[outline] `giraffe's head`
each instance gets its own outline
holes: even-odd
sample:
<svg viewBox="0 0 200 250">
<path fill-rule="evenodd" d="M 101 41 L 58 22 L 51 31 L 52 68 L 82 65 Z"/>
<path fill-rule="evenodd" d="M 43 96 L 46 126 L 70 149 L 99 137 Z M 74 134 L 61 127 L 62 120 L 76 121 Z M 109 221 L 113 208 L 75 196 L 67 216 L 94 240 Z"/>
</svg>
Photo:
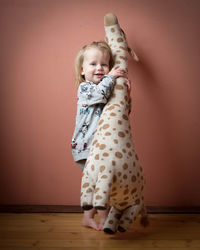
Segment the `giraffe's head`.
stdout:
<svg viewBox="0 0 200 250">
<path fill-rule="evenodd" d="M 120 28 L 117 17 L 113 14 L 111 13 L 109 13 L 105 15 L 104 20 L 106 36 L 105 40 L 110 46 L 112 50 L 113 55 L 115 59 L 115 63 L 117 66 L 117 63 L 121 67 L 127 70 L 127 52 L 129 52 L 133 58 L 137 61 L 139 61 L 138 57 L 137 56 L 132 49 L 128 46 L 126 38 L 124 31 Z"/>
</svg>

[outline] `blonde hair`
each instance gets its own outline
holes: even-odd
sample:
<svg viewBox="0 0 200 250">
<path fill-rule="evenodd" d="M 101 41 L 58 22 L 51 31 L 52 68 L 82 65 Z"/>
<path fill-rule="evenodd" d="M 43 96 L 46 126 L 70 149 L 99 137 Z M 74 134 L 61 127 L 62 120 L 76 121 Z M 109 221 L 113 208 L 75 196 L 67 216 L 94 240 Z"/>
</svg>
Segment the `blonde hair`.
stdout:
<svg viewBox="0 0 200 250">
<path fill-rule="evenodd" d="M 85 81 L 84 76 L 80 73 L 82 72 L 82 68 L 84 57 L 84 53 L 87 49 L 94 48 L 100 49 L 102 52 L 107 51 L 107 52 L 110 56 L 109 65 L 109 69 L 111 69 L 112 68 L 114 64 L 114 60 L 112 54 L 112 52 L 108 44 L 104 41 L 98 41 L 96 42 L 92 42 L 91 44 L 87 45 L 86 45 L 81 49 L 77 55 L 75 62 L 75 67 L 76 79 L 76 83 L 78 86 L 81 82 Z"/>
</svg>

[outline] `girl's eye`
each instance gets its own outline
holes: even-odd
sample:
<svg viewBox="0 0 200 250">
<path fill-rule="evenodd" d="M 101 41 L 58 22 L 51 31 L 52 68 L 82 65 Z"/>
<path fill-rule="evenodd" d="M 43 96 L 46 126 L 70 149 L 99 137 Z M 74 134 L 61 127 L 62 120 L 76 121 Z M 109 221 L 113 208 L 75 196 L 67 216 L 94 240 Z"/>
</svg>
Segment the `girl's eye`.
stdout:
<svg viewBox="0 0 200 250">
<path fill-rule="evenodd" d="M 106 64 L 102 64 L 103 67 L 109 66 Z"/>
<path fill-rule="evenodd" d="M 93 66 L 97 65 L 95 63 L 91 63 L 92 67 Z"/>
</svg>

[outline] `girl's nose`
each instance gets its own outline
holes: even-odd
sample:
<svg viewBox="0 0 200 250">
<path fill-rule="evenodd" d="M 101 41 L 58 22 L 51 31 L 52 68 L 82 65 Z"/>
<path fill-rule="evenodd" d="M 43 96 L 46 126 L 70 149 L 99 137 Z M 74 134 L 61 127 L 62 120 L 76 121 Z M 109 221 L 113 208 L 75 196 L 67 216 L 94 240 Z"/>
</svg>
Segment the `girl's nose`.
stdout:
<svg viewBox="0 0 200 250">
<path fill-rule="evenodd" d="M 102 65 L 100 64 L 98 64 L 97 67 L 98 70 L 102 69 Z"/>
</svg>

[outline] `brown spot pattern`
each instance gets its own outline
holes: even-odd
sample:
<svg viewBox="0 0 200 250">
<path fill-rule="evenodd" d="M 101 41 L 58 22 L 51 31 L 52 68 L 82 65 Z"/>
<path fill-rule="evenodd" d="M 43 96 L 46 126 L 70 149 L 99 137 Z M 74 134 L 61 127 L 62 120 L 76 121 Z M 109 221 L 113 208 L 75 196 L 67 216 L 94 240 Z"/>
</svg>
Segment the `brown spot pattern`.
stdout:
<svg viewBox="0 0 200 250">
<path fill-rule="evenodd" d="M 99 154 L 96 154 L 95 156 L 95 160 L 99 160 Z"/>
<path fill-rule="evenodd" d="M 117 192 L 113 193 L 109 196 L 112 197 L 113 197 L 117 195 Z"/>
<path fill-rule="evenodd" d="M 108 124 L 104 124 L 102 128 L 105 129 L 109 128 L 111 126 Z"/>
<path fill-rule="evenodd" d="M 135 193 L 137 189 L 135 187 L 131 192 L 131 194 Z"/>
<path fill-rule="evenodd" d="M 100 166 L 100 172 L 103 172 L 105 170 L 105 166 L 101 165 L 103 166 Z"/>
<path fill-rule="evenodd" d="M 99 188 L 95 188 L 94 194 L 95 193 L 96 193 L 101 189 Z"/>
<path fill-rule="evenodd" d="M 93 191 L 90 187 L 88 190 L 87 188 L 87 191 L 85 192 L 90 193 Z"/>
<path fill-rule="evenodd" d="M 97 194 L 95 198 L 98 200 L 102 199 L 102 196 L 98 195 Z"/>
<path fill-rule="evenodd" d="M 123 50 L 127 51 L 127 48 L 126 47 L 120 46 L 119 48 Z"/>
<path fill-rule="evenodd" d="M 121 125 L 122 123 L 122 121 L 118 120 L 118 124 Z"/>
<path fill-rule="evenodd" d="M 89 183 L 84 183 L 82 187 L 85 188 L 89 186 Z"/>
<path fill-rule="evenodd" d="M 123 165 L 123 169 L 127 170 L 126 169 L 128 168 L 128 164 L 126 163 Z"/>
<path fill-rule="evenodd" d="M 123 42 L 123 37 L 122 39 L 121 37 L 117 39 L 117 42 Z"/>
<path fill-rule="evenodd" d="M 136 181 L 136 176 L 133 175 L 131 179 L 133 183 L 134 182 Z"/>
<path fill-rule="evenodd" d="M 117 90 L 121 90 L 125 88 L 121 85 L 117 84 L 116 83 L 115 87 Z"/>
<path fill-rule="evenodd" d="M 110 136 L 112 134 L 110 132 L 106 132 L 105 135 L 106 136 Z"/>
<path fill-rule="evenodd" d="M 99 125 L 101 125 L 104 121 L 102 118 L 99 122 Z"/>
<path fill-rule="evenodd" d="M 115 108 L 114 105 L 112 105 L 105 110 L 111 110 Z"/>
<path fill-rule="evenodd" d="M 109 176 L 105 175 L 104 175 L 100 178 L 105 179 Z"/>
<path fill-rule="evenodd" d="M 135 204 L 140 204 L 140 199 L 137 199 L 135 202 Z"/>
<path fill-rule="evenodd" d="M 119 131 L 118 134 L 119 137 L 125 137 L 125 133 L 121 131 Z"/>
<path fill-rule="evenodd" d="M 129 193 L 129 189 L 125 189 L 124 191 L 124 195 L 127 195 Z"/>
<path fill-rule="evenodd" d="M 122 202 L 118 204 L 121 206 L 125 206 L 129 203 L 127 202 Z"/>
<path fill-rule="evenodd" d="M 103 153 L 104 158 L 105 157 L 108 157 L 109 155 L 109 154 L 105 152 L 106 153 Z"/>
<path fill-rule="evenodd" d="M 106 145 L 105 144 L 101 144 L 99 148 L 101 149 L 99 150 L 102 150 L 106 148 Z"/>
<path fill-rule="evenodd" d="M 114 184 L 117 180 L 117 178 L 115 174 L 113 177 L 113 182 Z"/>
<path fill-rule="evenodd" d="M 123 155 L 121 154 L 123 153 L 117 152 L 116 151 L 115 156 L 118 158 L 122 158 Z"/>
<path fill-rule="evenodd" d="M 127 154 L 130 156 L 132 156 L 132 153 L 130 152 Z"/>
<path fill-rule="evenodd" d="M 127 57 L 120 56 L 121 59 L 126 60 L 127 60 Z"/>
<path fill-rule="evenodd" d="M 118 176 L 120 177 L 122 173 L 120 172 L 118 172 Z"/>
<path fill-rule="evenodd" d="M 93 145 L 95 145 L 97 142 L 97 140 L 94 140 L 92 144 Z"/>
</svg>

